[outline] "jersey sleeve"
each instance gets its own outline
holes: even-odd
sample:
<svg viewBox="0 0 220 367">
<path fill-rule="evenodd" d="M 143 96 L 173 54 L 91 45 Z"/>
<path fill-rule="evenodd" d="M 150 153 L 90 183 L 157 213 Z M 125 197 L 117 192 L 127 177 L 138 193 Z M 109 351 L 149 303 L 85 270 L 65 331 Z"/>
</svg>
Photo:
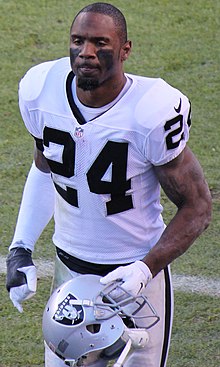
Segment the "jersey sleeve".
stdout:
<svg viewBox="0 0 220 367">
<path fill-rule="evenodd" d="M 31 135 L 35 138 L 40 139 L 42 138 L 41 135 L 40 131 L 38 130 L 38 126 L 35 120 L 35 114 L 30 112 L 30 108 L 29 103 L 22 98 L 22 93 L 19 87 L 19 107 L 21 115 L 22 118 L 27 129 Z"/>
<path fill-rule="evenodd" d="M 40 97 L 42 93 L 47 76 L 50 69 L 56 61 L 49 61 L 33 67 L 27 71 L 27 72 L 21 80 L 19 84 L 18 92 L 19 102 L 19 107 L 22 118 L 27 129 L 34 138 L 40 140 L 42 139 L 42 128 L 40 123 L 39 104 Z"/>
<path fill-rule="evenodd" d="M 146 152 L 147 159 L 155 166 L 159 165 L 163 165 L 169 162 L 177 157 L 183 150 L 189 138 L 189 132 L 191 124 L 191 106 L 188 98 L 179 92 L 175 94 L 175 97 L 171 100 L 163 117 L 150 132 L 147 137 Z"/>
</svg>

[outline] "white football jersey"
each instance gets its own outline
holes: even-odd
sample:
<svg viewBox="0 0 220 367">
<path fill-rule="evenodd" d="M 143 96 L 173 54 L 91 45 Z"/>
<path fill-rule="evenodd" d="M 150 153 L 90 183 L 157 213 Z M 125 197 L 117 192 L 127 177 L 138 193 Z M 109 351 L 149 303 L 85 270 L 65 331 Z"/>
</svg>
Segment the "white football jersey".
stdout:
<svg viewBox="0 0 220 367">
<path fill-rule="evenodd" d="M 159 239 L 165 227 L 161 214 L 162 208 L 160 201 L 160 186 L 153 169 L 153 165 L 162 165 L 176 158 L 184 148 L 189 137 L 190 104 L 186 96 L 160 78 L 149 78 L 127 74 L 131 81 L 131 85 L 121 98 L 106 111 L 90 121 L 86 122 L 76 106 L 72 95 L 72 85 L 75 81 L 70 65 L 69 57 L 47 62 L 31 68 L 20 82 L 19 91 L 19 103 L 22 116 L 28 130 L 38 142 L 43 142 L 43 152 L 50 166 L 56 191 L 56 195 L 54 244 L 68 253 L 85 261 L 110 264 L 127 263 L 143 258 Z"/>
</svg>

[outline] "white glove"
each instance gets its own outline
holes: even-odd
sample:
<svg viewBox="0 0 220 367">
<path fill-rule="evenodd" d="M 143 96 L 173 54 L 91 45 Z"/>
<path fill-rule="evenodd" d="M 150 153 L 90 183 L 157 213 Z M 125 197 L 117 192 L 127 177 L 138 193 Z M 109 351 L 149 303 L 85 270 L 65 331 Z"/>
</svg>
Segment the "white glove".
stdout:
<svg viewBox="0 0 220 367">
<path fill-rule="evenodd" d="M 17 308 L 19 312 L 23 312 L 23 308 L 21 304 L 23 301 L 27 299 L 32 297 L 36 292 L 37 286 L 37 274 L 36 267 L 33 265 L 29 266 L 23 267 L 16 269 L 20 272 L 24 273 L 26 277 L 27 283 L 19 286 L 13 287 L 10 288 L 10 298 L 15 308 L 16 307 Z"/>
<path fill-rule="evenodd" d="M 134 263 L 125 266 L 121 266 L 117 268 L 100 279 L 100 284 L 106 285 L 112 282 L 121 280 L 123 283 L 121 287 L 127 292 L 128 292 L 134 297 L 141 293 L 142 291 L 150 281 L 152 278 L 152 274 L 150 270 L 146 264 L 142 261 L 135 261 Z M 114 290 L 111 294 L 113 298 L 118 298 L 124 295 L 119 288 L 118 290 Z"/>
</svg>

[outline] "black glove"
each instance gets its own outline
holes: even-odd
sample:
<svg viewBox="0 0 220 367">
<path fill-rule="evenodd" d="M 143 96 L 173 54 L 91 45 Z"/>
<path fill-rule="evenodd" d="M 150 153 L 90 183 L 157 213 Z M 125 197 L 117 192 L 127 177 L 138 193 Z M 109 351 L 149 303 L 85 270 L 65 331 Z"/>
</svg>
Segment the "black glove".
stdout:
<svg viewBox="0 0 220 367">
<path fill-rule="evenodd" d="M 7 267 L 7 272 L 6 287 L 10 294 L 10 298 L 17 309 L 21 312 L 23 311 L 21 304 L 24 300 L 29 298 L 34 295 L 36 291 L 37 281 L 37 276 L 36 269 L 32 260 L 32 252 L 28 249 L 22 247 L 18 247 L 12 249 L 9 254 L 6 261 Z"/>
<path fill-rule="evenodd" d="M 20 247 L 16 247 L 16 248 L 11 249 L 8 255 L 6 260 L 7 270 L 6 287 L 9 292 L 10 288 L 19 286 L 27 283 L 27 281 L 26 277 L 24 273 L 17 270 L 19 268 L 21 268 L 34 265 L 33 261 L 32 260 L 32 254 L 31 250 Z"/>
</svg>

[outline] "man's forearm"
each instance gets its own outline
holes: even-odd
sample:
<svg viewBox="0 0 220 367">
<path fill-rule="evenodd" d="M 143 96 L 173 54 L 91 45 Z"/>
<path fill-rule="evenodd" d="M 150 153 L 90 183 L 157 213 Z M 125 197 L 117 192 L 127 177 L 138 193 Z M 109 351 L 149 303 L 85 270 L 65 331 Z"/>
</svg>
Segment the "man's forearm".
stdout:
<svg viewBox="0 0 220 367">
<path fill-rule="evenodd" d="M 183 208 L 179 210 L 166 228 L 157 244 L 153 248 L 146 256 L 143 260 L 148 266 L 154 276 L 174 260 L 184 253 L 208 226 L 211 218 L 211 213 L 210 202 L 204 199 L 195 210 L 188 207 Z"/>
<path fill-rule="evenodd" d="M 25 185 L 19 213 L 14 236 L 10 248 L 19 247 L 26 247 L 33 251 L 35 243 L 53 215 L 54 211 L 54 188 L 50 173 L 45 173 L 39 170 L 34 163 L 31 168 Z"/>
</svg>

